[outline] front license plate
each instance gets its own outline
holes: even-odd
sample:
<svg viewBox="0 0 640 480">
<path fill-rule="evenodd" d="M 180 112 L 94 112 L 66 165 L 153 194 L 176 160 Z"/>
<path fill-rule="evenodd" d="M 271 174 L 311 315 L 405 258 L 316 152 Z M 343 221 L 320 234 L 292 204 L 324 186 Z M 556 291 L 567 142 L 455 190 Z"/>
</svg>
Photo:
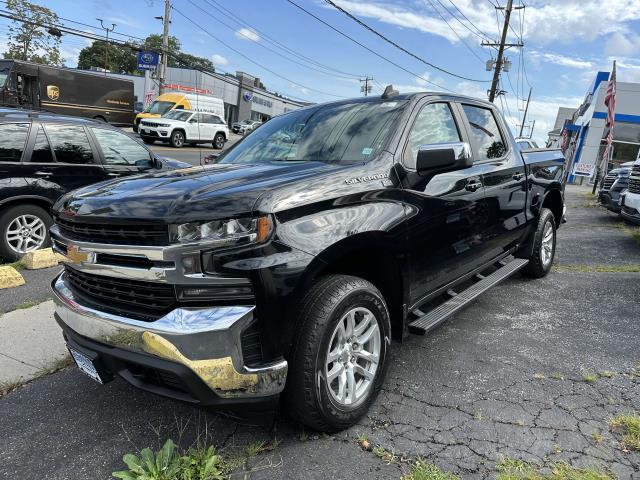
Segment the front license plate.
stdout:
<svg viewBox="0 0 640 480">
<path fill-rule="evenodd" d="M 103 385 L 103 381 L 100 376 L 96 368 L 90 358 L 85 355 L 70 348 L 69 350 L 75 361 L 80 371 L 81 371 L 94 380 Z"/>
<path fill-rule="evenodd" d="M 146 129 L 142 129 L 142 133 L 150 133 L 150 131 Z"/>
</svg>

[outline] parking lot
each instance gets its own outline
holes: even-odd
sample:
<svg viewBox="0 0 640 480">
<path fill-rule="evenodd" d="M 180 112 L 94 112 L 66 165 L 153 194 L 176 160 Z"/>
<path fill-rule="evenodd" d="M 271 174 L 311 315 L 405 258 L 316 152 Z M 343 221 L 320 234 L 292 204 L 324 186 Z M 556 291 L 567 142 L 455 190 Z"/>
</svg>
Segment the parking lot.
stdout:
<svg viewBox="0 0 640 480">
<path fill-rule="evenodd" d="M 307 431 L 280 415 L 258 414 L 238 419 L 226 414 L 211 413 L 136 390 L 120 379 L 101 387 L 73 367 L 34 381 L 0 398 L 0 477 L 25 479 L 66 479 L 109 478 L 112 471 L 123 468 L 122 454 L 149 446 L 157 449 L 168 437 L 186 446 L 199 438 L 219 447 L 226 456 L 238 456 L 249 447 L 256 456 L 236 466 L 236 478 L 399 478 L 419 456 L 463 478 L 494 478 L 496 462 L 505 458 L 526 460 L 542 466 L 565 460 L 577 467 L 595 466 L 623 479 L 639 478 L 640 455 L 622 447 L 619 433 L 611 431 L 608 422 L 615 415 L 640 410 L 640 340 L 638 295 L 640 248 L 618 217 L 594 206 L 585 188 L 568 187 L 568 222 L 559 231 L 556 265 L 550 276 L 538 281 L 517 276 L 494 288 L 427 337 L 411 336 L 401 348 L 394 347 L 385 386 L 367 416 L 357 425 L 337 435 L 323 435 Z M 42 271 L 52 277 L 56 269 Z M 365 439 L 370 451 L 360 447 Z"/>
</svg>

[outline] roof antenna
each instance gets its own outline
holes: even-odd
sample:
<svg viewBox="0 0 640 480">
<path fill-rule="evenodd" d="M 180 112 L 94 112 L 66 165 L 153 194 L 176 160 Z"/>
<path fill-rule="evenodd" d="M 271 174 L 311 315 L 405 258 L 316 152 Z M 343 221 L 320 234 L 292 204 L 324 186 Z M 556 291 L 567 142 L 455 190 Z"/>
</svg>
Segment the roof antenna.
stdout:
<svg viewBox="0 0 640 480">
<path fill-rule="evenodd" d="M 390 84 L 391 85 L 387 85 L 381 97 L 383 99 L 387 99 L 395 96 L 399 94 L 398 90 L 394 90 L 393 86 Z"/>
</svg>

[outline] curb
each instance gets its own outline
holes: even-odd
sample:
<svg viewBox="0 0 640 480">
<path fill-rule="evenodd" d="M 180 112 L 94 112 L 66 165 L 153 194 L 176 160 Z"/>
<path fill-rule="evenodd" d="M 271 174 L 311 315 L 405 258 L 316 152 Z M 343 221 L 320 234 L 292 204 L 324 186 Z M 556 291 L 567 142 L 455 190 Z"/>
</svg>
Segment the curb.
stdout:
<svg viewBox="0 0 640 480">
<path fill-rule="evenodd" d="M 32 270 L 52 267 L 57 265 L 61 259 L 59 255 L 53 252 L 52 248 L 46 248 L 32 251 L 24 255 L 20 261 L 26 269 Z"/>
</svg>

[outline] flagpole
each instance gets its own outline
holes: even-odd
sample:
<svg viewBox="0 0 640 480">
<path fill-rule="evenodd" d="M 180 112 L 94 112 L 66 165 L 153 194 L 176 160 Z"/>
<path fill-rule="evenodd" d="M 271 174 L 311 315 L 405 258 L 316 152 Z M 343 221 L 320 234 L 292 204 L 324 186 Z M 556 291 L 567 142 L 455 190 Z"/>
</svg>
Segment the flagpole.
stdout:
<svg viewBox="0 0 640 480">
<path fill-rule="evenodd" d="M 615 116 L 616 64 L 616 60 L 613 60 L 612 70 L 609 79 L 609 83 L 607 89 L 607 94 L 605 97 L 605 104 L 607 107 L 607 117 L 604 125 L 609 128 L 608 129 L 606 140 L 606 148 L 600 160 L 596 165 L 596 172 L 592 192 L 594 196 L 599 182 L 600 184 L 600 174 L 602 170 L 606 171 L 612 159 L 613 149 L 613 131 L 615 123 Z M 602 178 L 607 175 L 605 173 Z"/>
</svg>

